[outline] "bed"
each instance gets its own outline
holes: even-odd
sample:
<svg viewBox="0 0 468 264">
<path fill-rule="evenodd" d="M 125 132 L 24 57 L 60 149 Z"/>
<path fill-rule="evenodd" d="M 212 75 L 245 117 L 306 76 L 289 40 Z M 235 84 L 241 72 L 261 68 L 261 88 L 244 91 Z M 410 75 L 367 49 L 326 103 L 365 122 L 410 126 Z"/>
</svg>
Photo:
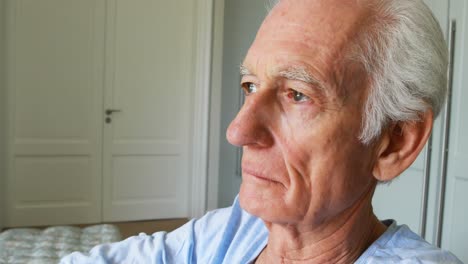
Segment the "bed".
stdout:
<svg viewBox="0 0 468 264">
<path fill-rule="evenodd" d="M 96 245 L 106 243 L 115 242 L 121 240 L 120 232 L 116 226 L 107 224 L 96 225 L 83 228 L 68 226 L 57 226 L 44 229 L 26 228 L 22 228 L 10 229 L 0 233 L 0 264 L 13 263 L 17 264 L 21 263 L 42 264 L 58 263 L 60 258 L 72 252 L 77 251 L 86 252 Z"/>
</svg>

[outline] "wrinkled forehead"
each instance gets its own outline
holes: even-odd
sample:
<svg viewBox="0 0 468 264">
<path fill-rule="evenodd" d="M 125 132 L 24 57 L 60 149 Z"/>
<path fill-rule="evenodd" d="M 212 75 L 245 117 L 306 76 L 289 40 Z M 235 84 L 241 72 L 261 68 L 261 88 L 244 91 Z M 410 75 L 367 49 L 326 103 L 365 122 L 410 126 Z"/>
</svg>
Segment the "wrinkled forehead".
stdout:
<svg viewBox="0 0 468 264">
<path fill-rule="evenodd" d="M 244 62 L 245 66 L 254 72 L 258 70 L 274 76 L 275 70 L 278 66 L 293 67 L 297 66 L 310 70 L 308 73 L 333 90 L 338 91 L 345 88 L 340 86 L 346 77 L 344 72 L 348 67 L 343 64 L 347 49 L 368 20 L 370 13 L 368 6 L 363 4 L 366 0 L 281 0 L 272 10 L 263 23 L 258 32 L 255 40 L 248 52 Z"/>
<path fill-rule="evenodd" d="M 319 56 L 325 59 L 339 57 L 346 46 L 350 44 L 354 38 L 366 23 L 370 14 L 370 10 L 366 4 L 367 0 L 282 0 L 274 7 L 263 23 L 258 32 L 253 48 L 257 45 L 262 49 L 268 48 L 272 43 L 283 43 L 287 46 L 288 42 L 296 45 L 289 47 L 299 49 L 303 52 L 309 52 L 311 56 Z"/>
<path fill-rule="evenodd" d="M 278 30 L 289 27 L 287 25 L 296 25 L 300 30 L 311 31 L 319 30 L 325 32 L 333 32 L 343 34 L 353 33 L 365 18 L 370 15 L 370 6 L 371 0 L 282 0 L 273 8 L 265 20 L 262 27 L 274 24 Z"/>
</svg>

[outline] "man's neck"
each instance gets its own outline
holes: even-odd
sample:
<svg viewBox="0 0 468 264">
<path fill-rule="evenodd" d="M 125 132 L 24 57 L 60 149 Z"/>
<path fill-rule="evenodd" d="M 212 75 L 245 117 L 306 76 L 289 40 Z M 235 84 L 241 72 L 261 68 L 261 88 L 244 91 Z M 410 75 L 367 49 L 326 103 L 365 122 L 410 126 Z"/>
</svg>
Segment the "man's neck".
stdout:
<svg viewBox="0 0 468 264">
<path fill-rule="evenodd" d="M 256 263 L 352 263 L 376 240 L 383 234 L 386 228 L 376 217 L 373 213 L 370 199 L 372 194 L 371 192 L 353 206 L 333 219 L 326 221 L 321 225 L 307 229 L 307 226 L 294 226 L 270 223 L 266 223 L 269 233 L 268 244 L 264 250 L 257 259 Z"/>
</svg>

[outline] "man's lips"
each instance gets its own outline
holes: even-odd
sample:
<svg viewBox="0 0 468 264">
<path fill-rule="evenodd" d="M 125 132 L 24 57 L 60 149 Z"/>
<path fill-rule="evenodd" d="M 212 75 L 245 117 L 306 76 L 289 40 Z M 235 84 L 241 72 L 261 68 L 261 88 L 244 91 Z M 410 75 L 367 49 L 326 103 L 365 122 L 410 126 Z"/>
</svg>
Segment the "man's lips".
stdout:
<svg viewBox="0 0 468 264">
<path fill-rule="evenodd" d="M 259 172 L 249 168 L 242 167 L 242 171 L 243 175 L 247 174 L 258 179 L 271 182 L 277 182 L 269 177 L 265 176 L 265 174 Z"/>
</svg>

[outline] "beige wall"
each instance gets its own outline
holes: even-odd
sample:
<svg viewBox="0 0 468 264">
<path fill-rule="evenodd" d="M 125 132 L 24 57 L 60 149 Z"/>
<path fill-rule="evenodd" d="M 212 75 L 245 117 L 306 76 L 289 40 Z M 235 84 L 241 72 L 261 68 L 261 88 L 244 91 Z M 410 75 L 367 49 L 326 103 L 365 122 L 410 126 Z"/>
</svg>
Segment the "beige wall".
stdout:
<svg viewBox="0 0 468 264">
<path fill-rule="evenodd" d="M 4 35 L 5 19 L 6 15 L 5 10 L 5 1 L 0 0 L 0 231 L 3 227 L 4 221 L 5 203 L 4 205 L 5 196 L 5 192 L 4 188 L 5 184 L 5 172 L 6 174 L 5 165 L 5 127 L 6 123 L 5 116 L 6 105 L 5 94 L 5 63 L 4 65 L 5 59 L 5 39 Z"/>
</svg>

